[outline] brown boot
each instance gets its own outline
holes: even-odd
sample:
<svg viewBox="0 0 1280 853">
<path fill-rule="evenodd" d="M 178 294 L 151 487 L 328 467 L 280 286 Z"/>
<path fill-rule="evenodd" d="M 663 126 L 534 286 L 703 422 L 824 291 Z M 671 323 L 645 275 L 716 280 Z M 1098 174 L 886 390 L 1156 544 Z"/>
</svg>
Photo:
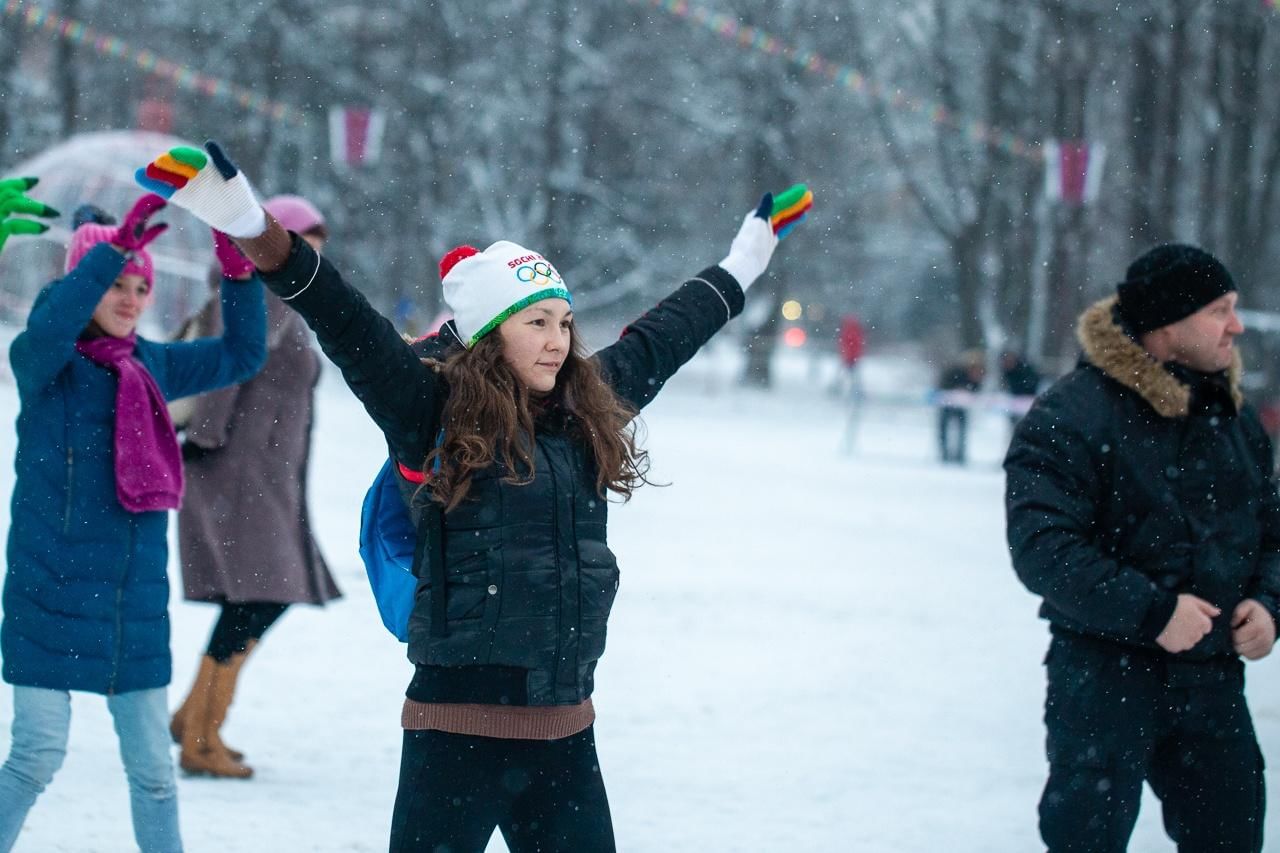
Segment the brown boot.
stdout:
<svg viewBox="0 0 1280 853">
<path fill-rule="evenodd" d="M 236 654 L 227 664 L 214 664 L 210 676 L 206 700 L 203 705 L 193 705 L 183 727 L 179 765 L 184 772 L 194 775 L 207 775 L 219 778 L 248 779 L 254 774 L 252 768 L 232 758 L 227 751 L 219 746 L 218 731 L 224 722 L 233 698 L 238 675 L 247 653 Z"/>
<path fill-rule="evenodd" d="M 218 664 L 210 655 L 204 655 L 201 659 L 199 668 L 189 693 L 172 717 L 169 728 L 173 742 L 181 745 L 183 738 L 183 734 L 195 708 L 205 706 L 208 701 L 208 695 L 212 685 L 214 669 Z M 245 753 L 231 748 L 222 742 L 218 733 L 214 731 L 211 741 L 211 746 L 225 750 L 235 762 L 243 761 Z M 245 653 L 253 647 L 251 642 Z"/>
</svg>

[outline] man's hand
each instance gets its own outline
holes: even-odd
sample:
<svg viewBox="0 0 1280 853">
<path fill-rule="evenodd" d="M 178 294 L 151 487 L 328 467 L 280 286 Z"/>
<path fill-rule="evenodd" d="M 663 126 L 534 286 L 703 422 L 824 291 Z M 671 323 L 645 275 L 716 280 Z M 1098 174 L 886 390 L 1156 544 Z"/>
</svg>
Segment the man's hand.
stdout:
<svg viewBox="0 0 1280 853">
<path fill-rule="evenodd" d="M 1184 593 L 1177 596 L 1177 602 L 1175 610 L 1167 625 L 1156 639 L 1157 643 L 1168 652 L 1176 654 L 1192 649 L 1212 628 L 1212 619 L 1221 613 L 1220 609 L 1207 601 L 1194 595 Z"/>
<path fill-rule="evenodd" d="M 1259 660 L 1270 653 L 1276 640 L 1276 627 L 1272 615 L 1255 599 L 1245 599 L 1238 604 L 1233 613 L 1232 620 L 1232 640 L 1235 651 L 1249 660 Z"/>
</svg>

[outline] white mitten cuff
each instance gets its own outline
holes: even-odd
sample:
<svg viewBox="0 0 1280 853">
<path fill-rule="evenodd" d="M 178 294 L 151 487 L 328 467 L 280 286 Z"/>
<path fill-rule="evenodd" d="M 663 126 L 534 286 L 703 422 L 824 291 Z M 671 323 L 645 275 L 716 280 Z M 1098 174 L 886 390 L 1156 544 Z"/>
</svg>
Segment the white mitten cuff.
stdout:
<svg viewBox="0 0 1280 853">
<path fill-rule="evenodd" d="M 778 243 L 769 220 L 761 218 L 753 212 L 748 214 L 732 244 L 728 256 L 718 265 L 735 278 L 745 293 L 750 286 L 765 270 Z"/>
</svg>

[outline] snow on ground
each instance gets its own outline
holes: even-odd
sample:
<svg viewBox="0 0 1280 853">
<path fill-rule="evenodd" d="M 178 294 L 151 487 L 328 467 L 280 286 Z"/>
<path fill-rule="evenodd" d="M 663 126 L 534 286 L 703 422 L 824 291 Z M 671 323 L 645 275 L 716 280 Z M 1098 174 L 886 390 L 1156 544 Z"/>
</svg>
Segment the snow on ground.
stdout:
<svg viewBox="0 0 1280 853">
<path fill-rule="evenodd" d="M 770 392 L 746 391 L 728 381 L 735 356 L 721 348 L 693 362 L 645 413 L 654 478 L 670 486 L 642 489 L 631 504 L 614 510 L 610 540 L 624 571 L 606 654 L 597 673 L 598 743 L 621 851 L 1025 851 L 1038 849 L 1035 809 L 1045 772 L 1041 715 L 1045 629 L 1010 569 L 1003 539 L 1001 458 L 1007 427 L 996 413 L 977 416 L 969 468 L 942 468 L 935 461 L 932 412 L 903 402 L 869 407 L 852 454 L 840 452 L 845 407 L 825 391 L 826 369 L 783 357 L 781 386 Z M 321 385 L 311 499 L 321 542 L 347 597 L 326 609 L 293 608 L 250 661 L 224 737 L 249 755 L 258 775 L 250 782 L 179 779 L 184 837 L 190 851 L 385 851 L 398 764 L 400 703 L 412 669 L 376 615 L 355 547 L 359 501 L 384 452 L 380 437 L 332 371 Z M 75 694 L 69 759 L 31 814 L 16 850 L 77 852 L 131 850 L 127 791 L 105 703 L 97 696 Z M 175 676 L 171 704 L 187 689 L 215 613 L 211 606 L 186 604 L 173 595 Z M 1280 762 L 1280 680 L 1274 660 L 1250 666 L 1250 694 L 1265 753 Z M 923 397 L 918 364 L 872 364 L 867 384 L 900 400 Z M 1149 797 L 1131 848 L 1136 853 L 1172 850 Z M 11 420 L 17 404 L 12 383 L 0 382 L 0 417 Z M 0 728 L 11 720 L 11 693 L 0 688 Z M 13 433 L 0 431 L 0 458 L 12 459 Z M 12 489 L 12 466 L 4 464 L 0 492 Z M 1280 819 L 1272 811 L 1267 835 L 1280 840 Z"/>
</svg>

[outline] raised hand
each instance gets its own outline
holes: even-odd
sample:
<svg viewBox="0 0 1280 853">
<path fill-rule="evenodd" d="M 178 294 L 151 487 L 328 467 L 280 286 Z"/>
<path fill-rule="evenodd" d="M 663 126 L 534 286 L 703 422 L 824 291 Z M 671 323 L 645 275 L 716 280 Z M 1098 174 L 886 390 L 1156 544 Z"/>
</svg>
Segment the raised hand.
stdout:
<svg viewBox="0 0 1280 853">
<path fill-rule="evenodd" d="M 774 205 L 772 193 L 766 193 L 755 210 L 746 216 L 730 247 L 729 254 L 718 265 L 735 278 L 744 291 L 764 272 L 778 243 L 778 239 L 771 226 L 770 217 Z"/>
<path fill-rule="evenodd" d="M 154 225 L 149 225 L 151 217 L 168 205 L 165 199 L 153 193 L 149 193 L 140 197 L 130 210 L 112 238 L 109 242 L 128 252 L 140 251 L 169 228 L 168 224 L 162 223 Z"/>
<path fill-rule="evenodd" d="M 0 180 L 0 251 L 10 235 L 37 235 L 48 230 L 49 225 L 33 220 L 20 218 L 16 216 L 35 216 L 45 218 L 52 218 L 60 215 L 56 209 L 27 197 L 26 192 L 38 184 L 38 179 L 33 177 L 24 177 Z"/>
<path fill-rule="evenodd" d="M 260 236 L 267 228 L 266 216 L 247 179 L 216 142 L 207 141 L 203 150 L 182 146 L 171 149 L 135 173 L 135 179 L 139 184 L 187 210 L 213 228 L 235 238 L 250 238 Z"/>
<path fill-rule="evenodd" d="M 774 198 L 770 218 L 773 230 L 780 240 L 784 238 L 802 221 L 806 218 L 813 202 L 813 194 L 805 184 L 796 184 Z"/>
<path fill-rule="evenodd" d="M 805 184 L 797 184 L 775 198 L 772 193 L 765 193 L 756 210 L 748 214 L 732 244 L 728 256 L 718 265 L 736 278 L 744 291 L 764 272 L 779 241 L 804 219 L 812 205 L 813 196 Z"/>
<path fill-rule="evenodd" d="M 221 269 L 222 276 L 229 279 L 240 280 L 248 279 L 255 270 L 254 266 L 226 234 L 216 229 L 212 229 L 215 254 Z"/>
</svg>

